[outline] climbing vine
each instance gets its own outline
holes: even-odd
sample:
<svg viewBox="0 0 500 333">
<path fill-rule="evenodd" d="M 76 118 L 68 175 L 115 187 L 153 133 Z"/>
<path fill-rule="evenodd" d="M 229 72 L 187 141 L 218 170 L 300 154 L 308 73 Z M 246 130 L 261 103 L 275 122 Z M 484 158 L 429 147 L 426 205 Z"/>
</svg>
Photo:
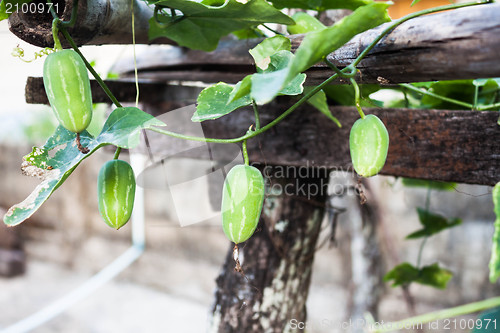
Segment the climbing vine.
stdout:
<svg viewBox="0 0 500 333">
<path fill-rule="evenodd" d="M 198 96 L 196 110 L 192 117 L 194 122 L 219 119 L 243 107 L 253 106 L 255 118 L 248 131 L 235 138 L 208 138 L 191 136 L 164 129 L 165 124 L 136 107 L 123 107 L 83 55 L 66 29 L 73 25 L 78 14 L 76 1 L 69 21 L 61 21 L 50 0 L 46 0 L 53 18 L 54 49 L 45 49 L 35 55 L 35 59 L 47 55 L 46 62 L 51 66 L 44 75 L 48 95 L 60 125 L 43 147 L 34 147 L 32 152 L 24 157 L 23 168 L 40 177 L 42 181 L 24 201 L 10 208 L 4 217 L 4 222 L 11 226 L 20 224 L 32 215 L 69 176 L 82 161 L 104 146 L 111 145 L 117 147 L 114 159 L 106 164 L 99 176 L 99 210 L 107 224 L 117 229 L 127 222 L 132 208 L 135 183 L 132 170 L 126 162 L 119 160 L 120 150 L 134 148 L 139 142 L 140 131 L 148 130 L 180 139 L 220 143 L 241 143 L 246 166 L 238 166 L 224 185 L 225 206 L 230 207 L 231 213 L 223 214 L 225 232 L 234 243 L 245 241 L 255 230 L 264 197 L 263 180 L 258 170 L 249 166 L 246 142 L 271 129 L 305 103 L 310 104 L 338 126 L 342 125 L 328 107 L 327 96 L 340 103 L 355 105 L 360 118 L 351 130 L 350 149 L 354 169 L 361 176 L 369 177 L 378 174 L 385 162 L 389 143 L 388 134 L 383 122 L 374 115 L 364 115 L 363 106 L 384 104 L 366 96 L 382 88 L 373 85 L 359 86 L 356 81 L 357 67 L 378 42 L 400 24 L 418 16 L 492 2 L 487 0 L 448 5 L 417 12 L 392 22 L 388 14 L 389 2 L 376 2 L 371 0 L 295 1 L 261 0 L 237 1 L 205 0 L 201 2 L 185 0 L 146 0 L 155 12 L 150 21 L 149 36 L 151 40 L 164 36 L 182 46 L 205 51 L 214 51 L 222 37 L 232 33 L 240 37 L 266 37 L 263 41 L 249 51 L 255 63 L 255 72 L 245 77 L 235 85 L 220 82 L 205 88 Z M 498 92 L 499 81 L 491 79 L 449 83 L 441 82 L 413 84 L 402 84 L 393 89 L 404 96 L 393 105 L 443 107 L 450 105 L 472 110 L 491 110 L 500 108 Z M 116 107 L 107 119 L 100 134 L 94 137 L 85 130 L 90 121 L 76 124 L 74 119 L 82 119 L 82 111 L 69 108 L 90 97 L 79 95 L 79 83 L 89 79 L 81 76 L 83 65 L 89 70 Z M 406 263 L 399 265 L 385 276 L 396 285 L 406 285 L 413 282 L 422 283 L 441 288 L 445 286 L 451 276 L 449 272 L 436 265 L 421 267 L 418 259 L 416 267 Z M 339 69 L 325 57 L 341 47 L 358 34 L 387 23 L 376 38 L 345 68 Z M 460 219 L 449 219 L 430 212 L 427 205 L 417 211 L 423 228 L 407 237 L 426 239 L 435 233 L 460 223 Z M 301 12 L 291 17 L 283 13 L 282 8 L 295 8 L 318 11 L 341 8 L 354 10 L 351 14 L 331 26 L 325 26 L 313 17 Z M 264 124 L 260 122 L 259 107 L 282 95 L 299 97 L 295 103 L 270 122 Z M 304 86 L 307 70 L 321 61 L 332 70 L 331 76 L 317 86 Z M 289 32 L 305 34 L 300 46 L 293 53 L 290 39 L 274 26 L 285 26 Z M 494 254 L 491 265 L 493 282 L 499 275 L 499 238 L 497 230 Z M 64 38 L 73 49 L 63 65 L 49 60 L 64 57 L 59 37 Z M 454 96 L 453 91 L 458 83 L 471 92 L 469 101 Z M 0 10 L 0 20 L 9 17 L 6 3 L 20 3 L 19 0 L 3 1 Z M 350 82 L 350 86 L 334 86 L 328 85 L 338 78 L 344 78 Z M 74 77 L 60 75 L 71 72 L 72 64 L 78 62 Z M 16 47 L 15 56 L 24 59 L 23 50 Z M 487 306 L 499 306 L 500 301 L 495 298 Z M 113 188 L 121 188 L 121 194 L 112 193 Z M 127 209 L 124 215 L 118 209 L 123 206 Z M 498 209 L 498 197 L 494 203 Z M 235 260 L 239 266 L 236 250 Z"/>
</svg>

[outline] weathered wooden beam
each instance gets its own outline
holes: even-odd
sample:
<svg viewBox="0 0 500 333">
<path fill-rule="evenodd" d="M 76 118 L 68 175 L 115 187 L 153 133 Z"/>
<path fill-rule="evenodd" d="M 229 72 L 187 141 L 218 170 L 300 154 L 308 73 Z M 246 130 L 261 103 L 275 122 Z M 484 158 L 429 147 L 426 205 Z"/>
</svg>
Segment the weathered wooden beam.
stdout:
<svg viewBox="0 0 500 333">
<path fill-rule="evenodd" d="M 192 95 L 200 91 L 200 88 L 176 85 L 167 85 L 163 83 L 158 83 L 143 81 L 139 82 L 139 101 L 145 101 L 152 103 L 172 100 L 174 95 L 177 101 L 181 100 L 194 102 Z M 32 104 L 49 104 L 45 91 L 42 77 L 28 77 L 25 89 L 25 98 L 27 103 Z M 105 80 L 106 84 L 118 100 L 123 103 L 130 102 L 135 102 L 136 96 L 136 88 L 134 82 L 119 80 Z M 95 80 L 90 80 L 91 86 L 93 103 L 111 103 L 111 101 L 104 91 Z"/>
<path fill-rule="evenodd" d="M 500 180 L 500 127 L 497 123 L 498 112 L 449 111 L 443 110 L 379 109 L 373 108 L 365 111 L 379 116 L 389 130 L 390 144 L 387 162 L 381 173 L 387 175 L 487 185 L 492 185 Z M 359 117 L 354 107 L 331 107 L 332 112 L 341 122 L 344 127 L 340 128 L 310 106 L 300 108 L 274 128 L 247 142 L 251 161 L 271 165 L 317 167 L 335 170 L 352 170 L 349 151 L 349 132 L 353 123 Z M 213 121 L 206 121 L 201 124 L 206 137 L 229 138 L 243 135 L 254 121 L 252 110 L 241 110 Z M 202 159 L 209 159 L 209 155 L 201 150 L 195 150 L 179 153 L 179 140 L 154 133 L 148 132 L 152 153 L 159 158 L 177 156 L 189 156 Z M 262 123 L 266 124 L 273 119 L 289 105 L 276 103 L 262 108 L 261 113 Z M 234 150 L 212 149 L 212 156 L 216 153 L 215 159 L 230 161 L 234 158 Z M 147 106 L 145 111 L 163 113 L 167 110 Z M 169 130 L 178 131 L 174 126 L 169 126 Z"/>
<path fill-rule="evenodd" d="M 360 73 L 358 80 L 362 83 L 392 83 L 496 77 L 500 77 L 500 63 L 497 58 L 500 53 L 500 3 L 493 3 L 416 18 L 401 25 L 384 38 L 359 65 Z M 174 48 L 161 48 L 142 55 L 138 64 L 142 77 L 160 81 L 176 80 L 214 82 L 222 81 L 235 83 L 244 76 L 255 72 L 253 61 L 247 51 L 261 40 L 247 41 L 229 41 L 221 42 L 217 50 L 209 53 L 199 51 Z M 348 65 L 375 39 L 387 24 L 357 36 L 343 47 L 328 56 L 328 59 L 340 67 Z M 308 71 L 308 82 L 314 84 L 323 81 L 331 75 L 332 71 L 319 63 Z M 133 64 L 132 59 L 128 59 L 116 65 L 113 71 L 132 74 Z M 300 45 L 303 36 L 291 36 L 294 51 Z"/>
<path fill-rule="evenodd" d="M 491 3 L 417 18 L 402 24 L 383 39 L 358 67 L 361 71 L 359 78 L 360 83 L 391 83 L 493 77 L 500 77 L 500 63 L 497 56 L 500 52 L 500 3 Z M 140 57 L 138 65 L 142 77 L 162 81 L 173 80 L 215 82 L 221 81 L 236 82 L 246 75 L 255 71 L 252 59 L 247 51 L 261 40 L 248 40 L 240 41 L 230 40 L 221 42 L 217 50 L 209 53 L 181 48 L 166 48 L 152 49 Z M 90 1 L 92 8 L 87 8 L 84 1 L 80 1 L 79 21 L 71 32 L 79 44 L 106 44 L 131 43 L 130 11 L 130 0 L 100 1 Z M 51 18 L 24 14 L 11 15 L 11 30 L 22 39 L 39 46 L 53 46 L 50 28 Z M 340 67 L 347 65 L 373 40 L 386 25 L 355 36 L 347 45 L 327 57 Z M 147 23 L 152 11 L 141 1 L 136 1 L 136 30 L 138 43 L 147 43 Z M 322 65 L 317 65 L 307 72 L 310 84 L 321 82 L 333 73 Z M 117 64 L 114 71 L 132 73 L 133 61 L 129 59 Z M 300 45 L 303 35 L 291 36 L 294 50 Z M 68 19 L 71 6 L 69 1 L 62 17 Z M 164 40 L 154 42 L 171 43 Z"/>
<path fill-rule="evenodd" d="M 78 45 L 125 44 L 132 44 L 132 27 L 131 8 L 132 4 L 130 0 L 94 0 L 90 1 L 80 0 L 78 4 L 78 12 L 76 24 L 67 30 Z M 36 11 L 14 12 L 9 19 L 10 30 L 21 39 L 31 44 L 42 47 L 53 47 L 54 43 L 51 29 L 52 17 L 46 10 L 43 14 Z M 153 15 L 153 10 L 143 1 L 135 0 L 133 4 L 136 38 L 138 44 L 149 44 L 148 34 L 149 20 Z M 54 7 L 62 20 L 70 20 L 74 0 L 54 0 Z M 154 42 L 167 44 L 172 42 L 165 38 Z M 35 4 L 41 3 L 46 4 L 45 0 L 33 0 Z M 67 43 L 62 39 L 63 46 L 69 47 Z"/>
</svg>

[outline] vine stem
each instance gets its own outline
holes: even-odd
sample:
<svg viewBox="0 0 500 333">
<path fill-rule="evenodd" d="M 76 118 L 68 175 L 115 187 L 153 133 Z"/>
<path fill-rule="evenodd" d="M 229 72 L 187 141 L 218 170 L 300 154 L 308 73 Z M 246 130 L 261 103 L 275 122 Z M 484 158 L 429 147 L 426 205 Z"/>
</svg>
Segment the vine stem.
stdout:
<svg viewBox="0 0 500 333">
<path fill-rule="evenodd" d="M 350 78 L 350 81 L 353 86 L 355 93 L 355 105 L 362 120 L 363 119 L 365 118 L 365 115 L 361 107 L 360 98 L 360 90 L 358 85 L 354 78 Z"/>
<path fill-rule="evenodd" d="M 255 119 L 255 129 L 258 130 L 259 130 L 261 126 L 260 121 L 260 119 L 258 107 L 255 101 L 253 99 L 252 102 L 252 106 L 254 111 Z"/>
<path fill-rule="evenodd" d="M 400 86 L 406 88 L 406 89 L 414 91 L 421 94 L 430 96 L 441 100 L 447 102 L 462 106 L 469 109 L 473 109 L 474 108 L 473 104 L 468 103 L 457 100 L 443 96 L 427 91 L 417 88 L 410 84 L 408 84 L 402 83 L 404 84 L 400 84 Z"/>
<path fill-rule="evenodd" d="M 378 328 L 369 331 L 373 333 L 383 333 L 396 331 L 407 326 L 412 326 L 421 325 L 438 320 L 447 319 L 463 315 L 477 312 L 500 306 L 500 297 L 496 297 L 485 300 L 467 304 L 447 309 L 412 317 L 401 321 L 384 323 L 383 325 L 377 325 Z"/>
<path fill-rule="evenodd" d="M 58 35 L 59 31 L 59 24 L 61 23 L 60 19 L 56 18 L 54 18 L 52 24 L 52 31 L 54 43 L 54 47 L 56 51 L 59 51 L 63 49 Z"/>
<path fill-rule="evenodd" d="M 337 78 L 339 74 L 334 74 L 329 78 L 322 82 L 322 83 L 311 90 L 298 101 L 293 105 L 272 121 L 266 125 L 257 130 L 251 132 L 239 137 L 230 139 L 221 139 L 198 137 L 185 135 L 169 131 L 154 127 L 151 127 L 149 130 L 162 134 L 168 135 L 176 138 L 189 140 L 196 141 L 206 142 L 221 143 L 234 143 L 241 142 L 248 139 L 252 138 L 268 130 L 273 127 L 280 122 L 318 92 L 320 90 L 325 86 Z"/>
<path fill-rule="evenodd" d="M 247 166 L 249 165 L 249 158 L 247 148 L 247 140 L 243 140 L 245 141 L 242 141 L 242 151 L 244 160 L 244 164 Z"/>
</svg>

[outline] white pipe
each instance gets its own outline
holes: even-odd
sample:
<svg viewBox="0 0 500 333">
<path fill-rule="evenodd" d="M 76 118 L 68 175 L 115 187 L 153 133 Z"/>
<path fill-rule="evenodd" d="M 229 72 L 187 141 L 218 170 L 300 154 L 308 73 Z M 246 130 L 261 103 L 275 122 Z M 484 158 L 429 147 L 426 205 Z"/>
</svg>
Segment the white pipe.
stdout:
<svg viewBox="0 0 500 333">
<path fill-rule="evenodd" d="M 141 187 L 137 187 L 133 213 L 132 214 L 132 246 L 115 260 L 74 290 L 65 295 L 33 314 L 0 331 L 0 333 L 23 333 L 28 332 L 58 316 L 70 307 L 88 296 L 115 277 L 132 264 L 135 260 L 139 258 L 144 251 L 145 245 L 145 228 L 144 189 Z M 143 170 L 146 162 L 145 156 L 137 154 L 130 154 L 131 165 L 136 175 Z"/>
</svg>

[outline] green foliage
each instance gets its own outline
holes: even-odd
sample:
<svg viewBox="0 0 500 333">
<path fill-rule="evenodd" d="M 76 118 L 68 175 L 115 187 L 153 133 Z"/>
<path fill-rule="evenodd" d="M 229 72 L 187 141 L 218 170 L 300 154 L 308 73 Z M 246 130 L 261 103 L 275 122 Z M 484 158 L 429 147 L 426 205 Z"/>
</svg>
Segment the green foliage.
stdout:
<svg viewBox="0 0 500 333">
<path fill-rule="evenodd" d="M 494 226 L 495 228 L 493 238 L 492 252 L 490 261 L 489 265 L 490 273 L 489 277 L 491 282 L 494 283 L 497 281 L 500 276 L 500 181 L 495 186 L 492 192 L 492 197 L 494 205 L 494 210 L 496 217 Z"/>
<path fill-rule="evenodd" d="M 335 123 L 336 123 L 338 127 L 342 127 L 342 126 L 338 119 L 334 116 L 333 115 L 329 108 L 327 101 L 326 95 L 323 90 L 321 90 L 318 92 L 309 99 L 308 99 L 307 103 L 314 107 Z M 309 87 L 305 87 L 304 92 L 306 94 L 313 89 L 314 89 L 314 87 L 308 86 Z"/>
<path fill-rule="evenodd" d="M 373 0 L 270 0 L 276 8 L 282 9 L 285 8 L 294 8 L 307 9 L 319 11 L 322 11 L 330 9 L 347 9 L 354 10 L 359 7 L 373 3 Z"/>
<path fill-rule="evenodd" d="M 257 74 L 257 82 L 252 81 L 252 85 L 265 83 L 267 87 L 265 91 L 259 90 L 265 94 L 254 97 L 259 104 L 267 103 L 280 93 L 282 89 L 292 82 L 299 75 L 313 65 L 322 60 L 325 56 L 339 48 L 357 34 L 377 26 L 390 20 L 386 10 L 389 5 L 385 3 L 378 2 L 361 7 L 334 25 L 325 29 L 308 33 L 294 55 L 289 57 L 290 61 L 287 66 L 280 67 L 279 70 Z"/>
<path fill-rule="evenodd" d="M 294 55 L 290 52 L 291 46 L 289 38 L 281 36 L 276 36 L 265 40 L 249 51 L 255 61 L 257 73 L 247 76 L 233 87 L 225 83 L 221 82 L 206 88 L 201 92 L 198 98 L 197 109 L 191 120 L 197 122 L 216 119 L 240 108 L 252 104 L 252 100 L 259 104 L 264 104 L 270 101 L 275 97 L 274 93 L 270 96 L 269 91 L 273 91 L 274 85 L 276 81 L 282 81 L 286 75 L 286 69 L 291 61 L 294 59 Z M 278 92 L 281 95 L 300 95 L 303 91 L 303 84 L 306 78 L 305 74 L 298 74 L 295 78 L 288 83 L 285 87 Z"/>
<path fill-rule="evenodd" d="M 30 175 L 39 177 L 42 181 L 24 201 L 10 208 L 4 217 L 4 223 L 8 225 L 13 226 L 21 223 L 31 216 L 70 175 L 82 161 L 100 148 L 106 145 L 113 145 L 127 149 L 135 147 L 139 143 L 140 137 L 140 130 L 150 128 L 154 126 L 164 126 L 162 122 L 134 107 L 116 108 L 108 118 L 100 134 L 95 139 L 86 131 L 81 132 L 81 143 L 91 151 L 87 154 L 83 154 L 79 151 L 74 143 L 76 134 L 71 132 L 60 126 L 56 130 L 43 147 L 39 148 L 35 147 L 32 152 L 24 157 L 27 163 L 24 167 L 24 172 Z"/>
<path fill-rule="evenodd" d="M 405 238 L 409 239 L 413 239 L 431 236 L 438 233 L 442 231 L 453 227 L 462 223 L 462 220 L 458 218 L 450 218 L 448 219 L 438 214 L 436 214 L 422 208 L 417 208 L 417 210 L 420 222 L 424 228 L 412 233 Z"/>
<path fill-rule="evenodd" d="M 456 183 L 452 182 L 444 182 L 428 180 L 419 179 L 411 178 L 402 178 L 402 184 L 407 187 L 418 187 L 431 189 L 435 190 L 446 191 L 454 191 L 457 185 Z"/>
<path fill-rule="evenodd" d="M 176 42 L 178 45 L 205 51 L 211 51 L 216 48 L 220 38 L 236 31 L 254 27 L 264 23 L 295 24 L 292 19 L 279 11 L 264 0 L 250 0 L 244 3 L 236 0 L 228 0 L 223 3 L 218 0 L 206 0 L 199 2 L 184 0 L 148 0 L 149 5 L 164 6 L 183 12 L 175 17 L 165 14 L 160 14 L 150 19 L 149 38 L 153 39 L 161 37 L 166 37 Z"/>
<path fill-rule="evenodd" d="M 296 12 L 292 17 L 296 23 L 294 25 L 290 25 L 286 28 L 290 34 L 302 34 L 310 32 L 324 29 L 326 26 L 314 17 L 304 12 Z"/>
<path fill-rule="evenodd" d="M 261 70 L 266 70 L 271 60 L 270 57 L 274 54 L 280 51 L 291 51 L 291 42 L 289 38 L 279 35 L 266 39 L 253 48 L 249 50 L 250 55 L 252 56 L 255 62 L 258 71 Z"/>
<path fill-rule="evenodd" d="M 304 71 L 323 59 L 327 55 L 341 47 L 356 35 L 391 20 L 386 11 L 390 4 L 382 2 L 374 3 L 358 8 L 350 15 L 344 18 L 332 26 L 321 30 L 308 33 L 295 53 L 296 57 L 290 68 L 289 78 L 294 76 Z"/>
<path fill-rule="evenodd" d="M 477 105 L 487 105 L 495 102 L 498 97 L 498 90 L 499 86 L 495 80 L 490 79 L 481 81 L 467 80 L 441 81 L 432 83 L 428 88 L 428 91 L 441 96 L 469 103 L 473 103 L 475 98 L 476 86 L 478 87 Z M 447 109 L 468 109 L 452 103 L 430 96 L 426 95 L 422 97 L 421 102 L 423 104 L 428 108 Z"/>
<path fill-rule="evenodd" d="M 224 82 L 220 82 L 217 84 L 206 88 L 199 94 L 197 102 L 198 102 L 196 111 L 192 117 L 192 121 L 197 122 L 216 119 L 229 113 L 241 107 L 251 105 L 251 98 L 247 95 L 229 103 L 230 96 L 234 88 Z"/>
<path fill-rule="evenodd" d="M 355 93 L 352 85 L 342 85 L 329 85 L 323 88 L 328 98 L 337 103 L 341 105 L 350 106 L 355 106 Z M 360 89 L 361 97 L 361 106 L 364 107 L 382 106 L 379 102 L 371 99 L 369 95 L 379 90 L 380 90 L 380 86 L 376 84 L 362 84 L 364 85 L 359 85 Z"/>
<path fill-rule="evenodd" d="M 25 3 L 29 3 L 33 0 L 2 0 L 0 3 L 0 21 L 4 20 L 9 18 L 12 13 L 16 11 L 16 5 L 20 6 Z"/>
<path fill-rule="evenodd" d="M 411 6 L 412 6 L 418 3 L 419 2 L 421 1 L 419 0 L 413 0 L 411 4 Z"/>
<path fill-rule="evenodd" d="M 392 280 L 392 287 L 406 286 L 414 282 L 417 283 L 441 289 L 445 289 L 449 281 L 453 275 L 451 271 L 441 268 L 438 263 L 423 267 L 419 269 L 406 262 L 397 266 L 384 276 L 384 281 L 388 282 Z"/>
</svg>

